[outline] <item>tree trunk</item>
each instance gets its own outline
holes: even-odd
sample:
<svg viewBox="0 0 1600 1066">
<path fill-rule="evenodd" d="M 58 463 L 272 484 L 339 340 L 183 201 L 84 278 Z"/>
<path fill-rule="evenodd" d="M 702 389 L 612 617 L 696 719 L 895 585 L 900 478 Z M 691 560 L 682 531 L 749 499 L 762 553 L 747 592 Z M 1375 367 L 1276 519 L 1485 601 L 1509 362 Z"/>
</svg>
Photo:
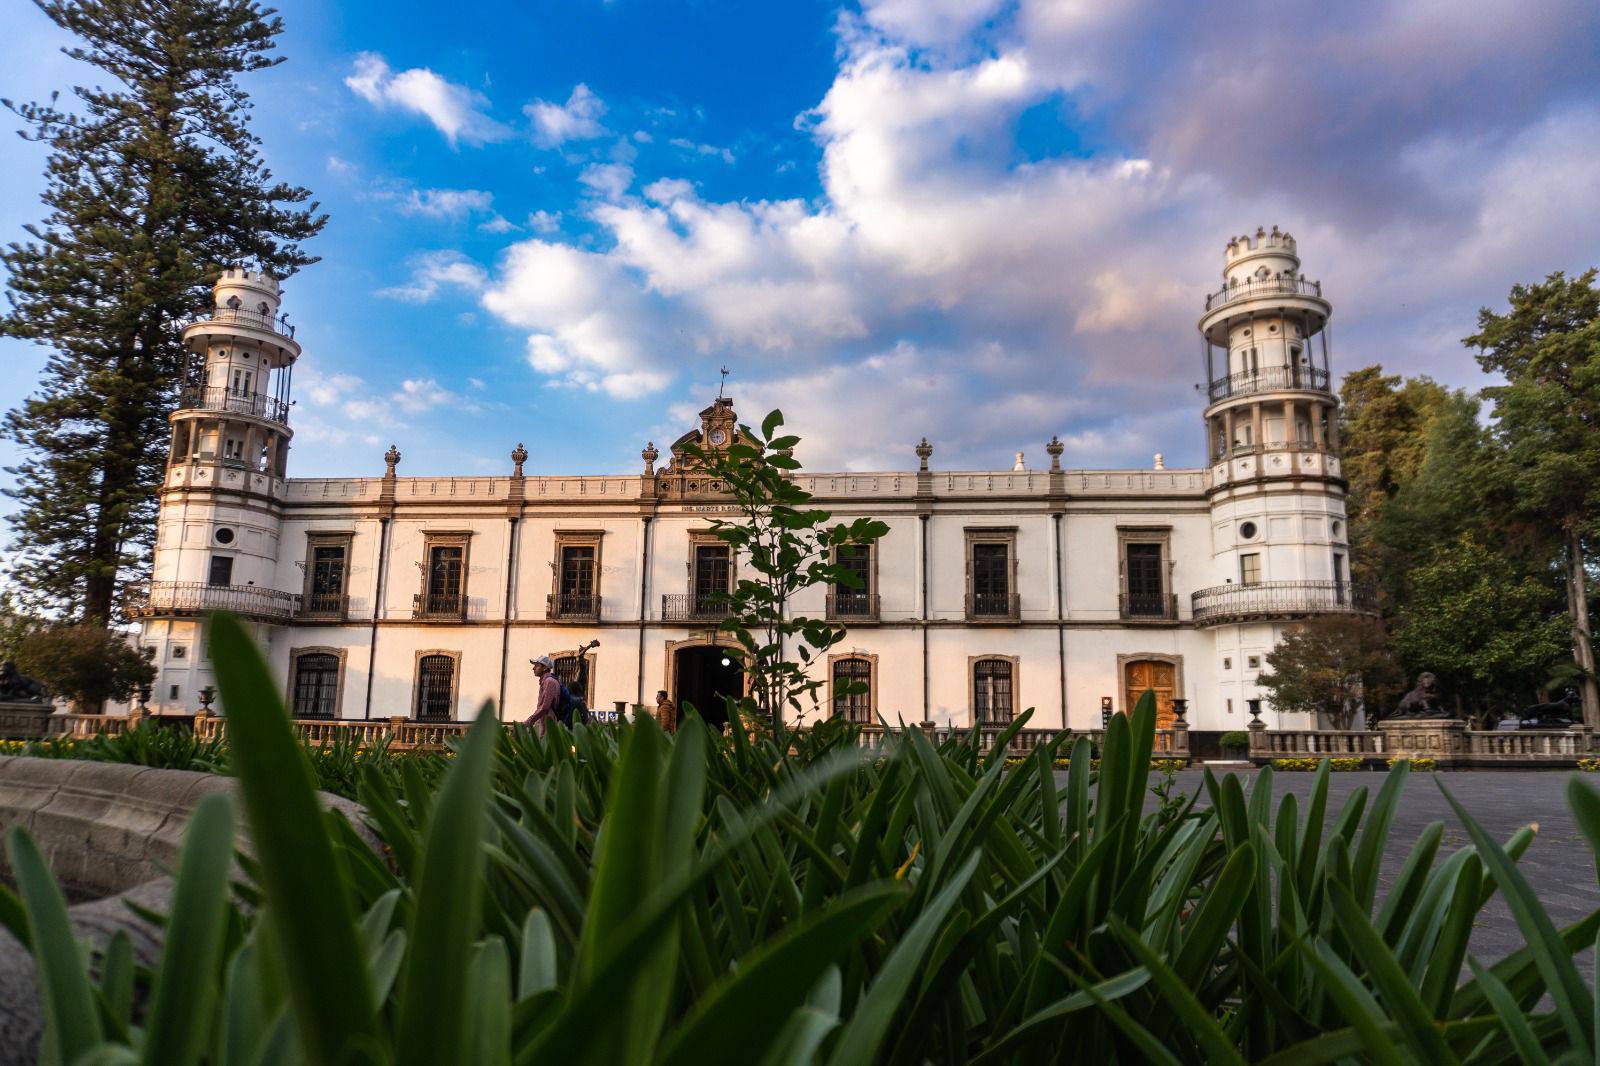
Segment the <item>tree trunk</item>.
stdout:
<svg viewBox="0 0 1600 1066">
<path fill-rule="evenodd" d="M 1584 726 L 1592 729 L 1600 729 L 1600 683 L 1597 683 L 1585 584 L 1581 538 L 1576 522 L 1569 522 L 1567 532 L 1567 577 L 1569 609 L 1573 622 L 1573 653 L 1575 661 L 1584 675 L 1580 680 Z"/>
</svg>

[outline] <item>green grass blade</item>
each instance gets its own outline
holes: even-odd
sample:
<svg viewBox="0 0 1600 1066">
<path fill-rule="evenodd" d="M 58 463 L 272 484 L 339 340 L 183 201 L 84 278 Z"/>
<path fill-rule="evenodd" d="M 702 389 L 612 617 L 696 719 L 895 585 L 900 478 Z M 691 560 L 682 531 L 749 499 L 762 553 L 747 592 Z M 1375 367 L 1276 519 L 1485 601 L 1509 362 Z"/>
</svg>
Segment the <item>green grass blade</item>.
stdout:
<svg viewBox="0 0 1600 1066">
<path fill-rule="evenodd" d="M 468 1042 L 470 1021 L 468 977 L 481 919 L 484 852 L 491 765 L 499 729 L 492 707 L 485 704 L 433 801 L 425 833 L 406 959 L 401 978 L 400 999 L 395 1028 L 397 1062 L 402 1065 L 447 1062 Z"/>
<path fill-rule="evenodd" d="M 1566 789 L 1568 801 L 1580 830 L 1589 846 L 1596 865 L 1597 877 L 1600 877 L 1600 792 L 1583 780 L 1579 774 L 1574 773 L 1569 776 Z"/>
<path fill-rule="evenodd" d="M 100 985 L 101 993 L 107 1009 L 118 1024 L 125 1030 L 131 1022 L 134 993 L 134 965 L 131 939 L 124 930 L 118 930 L 108 943 L 103 959 Z"/>
<path fill-rule="evenodd" d="M 1230 930 L 1250 898 L 1249 888 L 1256 875 L 1256 859 L 1252 846 L 1245 845 L 1234 852 L 1207 892 L 1205 900 L 1184 927 L 1183 940 L 1172 966 L 1181 984 L 1187 987 L 1197 987 L 1210 969 Z"/>
<path fill-rule="evenodd" d="M 1396 809 L 1409 773 L 1410 762 L 1400 762 L 1387 773 L 1361 833 L 1360 840 L 1353 857 L 1354 896 L 1366 913 L 1371 914 L 1385 848 Z"/>
<path fill-rule="evenodd" d="M 1152 982 L 1174 1011 L 1176 1018 L 1199 1043 L 1209 1063 L 1236 1063 L 1242 1065 L 1245 1061 L 1210 1011 L 1196 998 L 1190 988 L 1198 987 L 1197 982 L 1187 980 L 1177 971 L 1170 967 L 1135 932 L 1113 916 L 1110 923 L 1119 937 L 1131 950 L 1136 958 L 1150 973 Z M 1250 862 L 1253 874 L 1253 858 Z"/>
<path fill-rule="evenodd" d="M 517 990 L 518 998 L 524 998 L 558 987 L 558 965 L 555 939 L 548 914 L 543 909 L 535 908 L 528 913 L 523 928 Z"/>
<path fill-rule="evenodd" d="M 30 924 L 45 1030 L 43 1047 L 53 1050 L 61 1062 L 72 1063 L 100 1042 L 103 1033 L 92 984 L 61 891 L 33 840 L 20 826 L 13 826 L 7 835 L 8 857 Z"/>
<path fill-rule="evenodd" d="M 1477 981 L 1482 988 L 1490 1005 L 1521 1060 L 1526 1066 L 1546 1066 L 1550 1061 L 1510 992 L 1492 973 L 1481 967 L 1476 958 L 1469 958 L 1468 963 Z"/>
<path fill-rule="evenodd" d="M 465 1007 L 469 1014 L 467 1054 L 460 1059 L 475 1066 L 510 1066 L 510 1052 L 512 1036 L 510 966 L 504 942 L 497 937 L 490 937 L 472 947 Z"/>
<path fill-rule="evenodd" d="M 233 865 L 234 818 L 231 797 L 222 793 L 210 793 L 196 805 L 185 834 L 160 963 L 142 1049 L 143 1062 L 160 1066 L 184 1066 L 199 1060 L 209 1034 L 209 1020 L 216 997 L 228 897 L 228 878 Z"/>
<path fill-rule="evenodd" d="M 1392 1066 L 1406 1066 L 1407 1059 L 1401 1055 L 1391 1032 L 1386 1030 L 1383 1012 L 1372 996 L 1345 964 L 1324 943 L 1313 947 L 1302 941 L 1304 953 L 1310 965 L 1321 977 L 1326 992 L 1360 1038 L 1363 1048 L 1372 1061 Z"/>
<path fill-rule="evenodd" d="M 293 734 L 275 684 L 257 646 L 239 621 L 220 612 L 211 621 L 211 646 L 228 721 L 229 751 L 240 782 L 248 828 L 260 863 L 261 883 L 274 914 L 269 930 L 278 940 L 304 1056 L 315 1065 L 342 1063 L 350 1047 L 376 1038 L 375 1020 L 368 1010 L 370 983 L 359 941 L 359 928 L 315 793 L 310 771 Z"/>
</svg>

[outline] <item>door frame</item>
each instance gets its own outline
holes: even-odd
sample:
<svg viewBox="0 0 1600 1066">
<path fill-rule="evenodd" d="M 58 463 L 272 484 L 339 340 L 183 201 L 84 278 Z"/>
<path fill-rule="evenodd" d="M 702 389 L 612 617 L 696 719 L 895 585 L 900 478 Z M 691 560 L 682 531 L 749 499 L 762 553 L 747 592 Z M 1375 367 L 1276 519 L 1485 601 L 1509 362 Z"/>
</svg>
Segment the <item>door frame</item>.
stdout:
<svg viewBox="0 0 1600 1066">
<path fill-rule="evenodd" d="M 1136 701 L 1128 686 L 1127 667 L 1132 663 L 1148 661 L 1163 663 L 1174 666 L 1174 699 L 1185 698 L 1183 655 L 1160 652 L 1137 652 L 1117 655 L 1117 686 L 1122 698 L 1122 712 L 1131 715 Z"/>
</svg>

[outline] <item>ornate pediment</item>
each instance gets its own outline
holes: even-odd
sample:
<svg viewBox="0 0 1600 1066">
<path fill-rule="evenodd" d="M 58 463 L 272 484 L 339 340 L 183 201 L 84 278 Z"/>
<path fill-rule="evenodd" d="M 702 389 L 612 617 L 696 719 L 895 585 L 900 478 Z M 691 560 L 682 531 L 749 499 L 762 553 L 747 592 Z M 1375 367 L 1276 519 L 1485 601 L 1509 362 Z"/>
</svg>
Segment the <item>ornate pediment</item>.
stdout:
<svg viewBox="0 0 1600 1066">
<path fill-rule="evenodd" d="M 700 425 L 672 442 L 668 464 L 658 475 L 660 495 L 681 498 L 723 495 L 722 483 L 706 477 L 703 462 L 685 451 L 688 446 L 696 446 L 708 453 L 724 450 L 739 439 L 740 433 L 737 417 L 731 397 L 718 397 L 713 404 L 700 412 Z"/>
</svg>

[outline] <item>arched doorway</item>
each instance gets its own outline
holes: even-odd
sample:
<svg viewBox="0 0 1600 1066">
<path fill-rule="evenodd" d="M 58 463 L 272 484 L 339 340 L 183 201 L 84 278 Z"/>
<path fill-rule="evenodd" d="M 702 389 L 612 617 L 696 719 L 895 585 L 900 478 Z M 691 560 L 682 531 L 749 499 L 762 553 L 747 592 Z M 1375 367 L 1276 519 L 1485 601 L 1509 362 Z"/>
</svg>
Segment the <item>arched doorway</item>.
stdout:
<svg viewBox="0 0 1600 1066">
<path fill-rule="evenodd" d="M 1170 729 L 1174 720 L 1173 701 L 1179 689 L 1179 665 L 1171 661 L 1141 658 L 1126 660 L 1123 665 L 1124 686 L 1123 709 L 1130 713 L 1146 690 L 1153 690 L 1156 698 L 1156 729 Z"/>
<path fill-rule="evenodd" d="M 738 699 L 745 693 L 745 681 L 741 662 L 731 649 L 715 645 L 698 644 L 680 647 L 673 652 L 673 699 L 680 709 L 691 704 L 699 716 L 712 728 L 719 731 L 728 722 L 724 697 Z"/>
</svg>

